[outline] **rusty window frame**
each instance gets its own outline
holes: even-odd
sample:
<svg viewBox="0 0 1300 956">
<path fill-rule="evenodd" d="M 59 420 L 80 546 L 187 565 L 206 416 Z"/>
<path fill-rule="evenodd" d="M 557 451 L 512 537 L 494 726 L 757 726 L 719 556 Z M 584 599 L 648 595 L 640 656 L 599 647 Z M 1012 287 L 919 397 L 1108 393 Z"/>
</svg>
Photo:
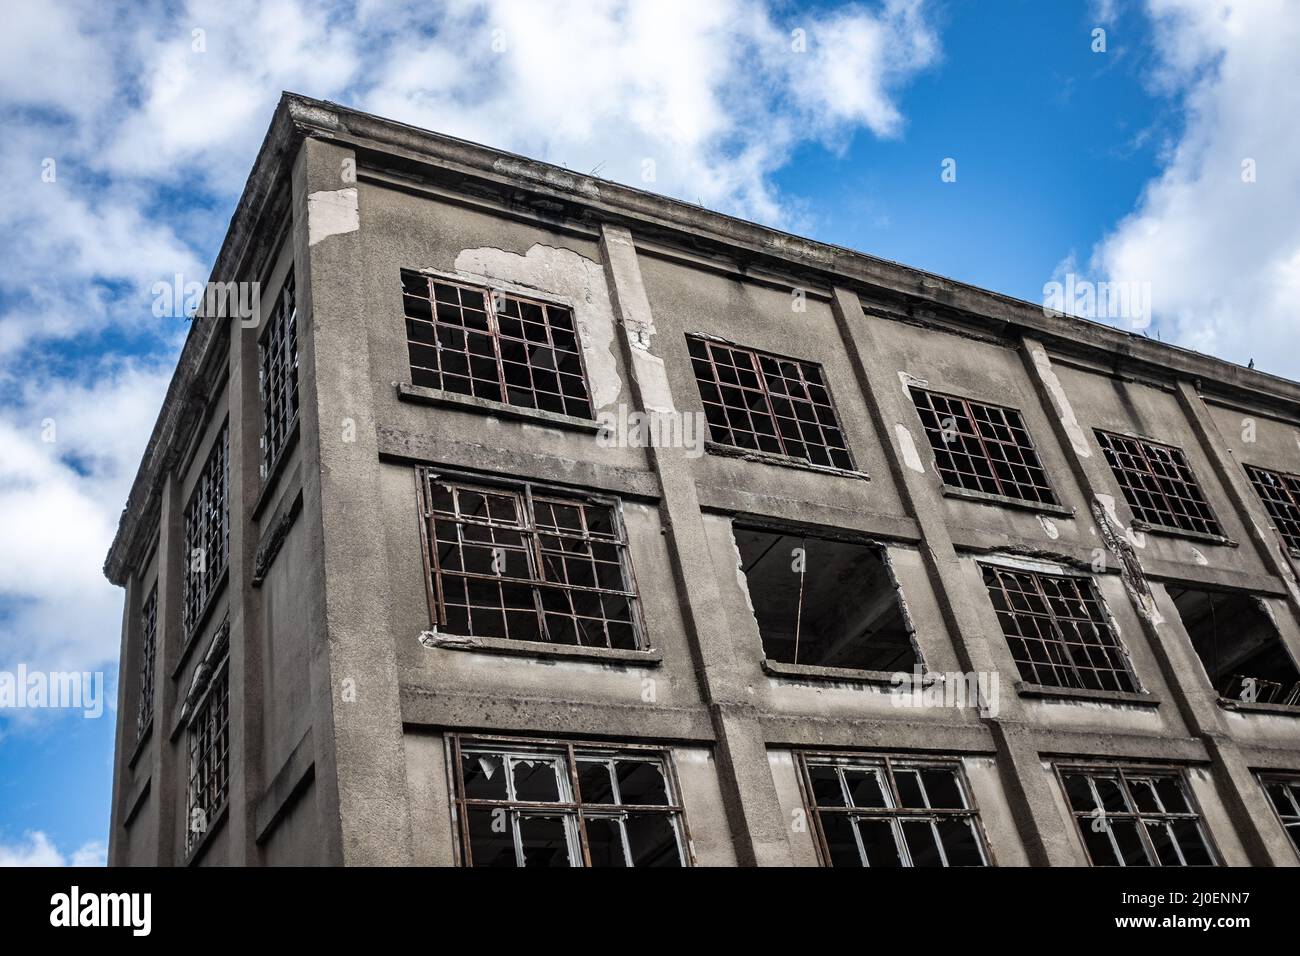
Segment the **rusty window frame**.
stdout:
<svg viewBox="0 0 1300 956">
<path fill-rule="evenodd" d="M 143 736 L 153 719 L 157 626 L 157 580 L 155 580 L 141 610 L 140 675 L 139 695 L 137 713 L 137 743 Z"/>
<path fill-rule="evenodd" d="M 202 619 L 219 586 L 227 567 L 229 547 L 229 420 L 223 423 L 183 513 L 183 628 L 186 638 L 190 637 Z M 200 567 L 195 568 L 195 551 L 201 552 Z"/>
<path fill-rule="evenodd" d="M 616 497 L 554 489 L 542 484 L 455 474 L 430 468 L 417 468 L 420 497 L 421 524 L 431 615 L 435 629 L 452 624 L 448 607 L 465 607 L 469 633 L 462 636 L 495 637 L 539 643 L 632 650 L 644 649 L 644 625 L 620 500 Z M 517 555 L 523 574 L 469 572 L 464 567 L 465 546 L 502 550 L 508 568 L 511 553 Z M 613 549 L 622 588 L 596 587 L 570 583 L 571 562 L 589 561 L 593 578 L 599 585 L 602 566 L 608 575 L 614 562 L 596 558 L 600 550 Z M 461 515 L 461 493 L 510 499 L 513 509 L 513 519 L 493 519 L 489 502 L 486 517 Z M 538 524 L 539 505 L 555 514 L 555 507 L 576 509 L 581 523 L 580 529 L 562 529 L 558 523 Z M 506 635 L 474 634 L 473 608 L 494 614 L 499 609 Z M 471 580 L 497 585 L 499 604 L 472 604 L 469 589 Z M 530 612 L 537 628 L 537 637 L 510 638 L 511 620 L 521 622 Z M 451 491 L 456 515 L 435 510 L 436 485 Z M 530 589 L 531 604 L 506 605 L 506 586 Z M 590 595 L 599 603 L 600 615 L 579 613 L 573 601 L 578 595 Z M 465 602 L 448 602 L 448 578 L 465 580 Z M 608 516 L 609 532 L 592 532 L 589 511 L 598 511 Z M 599 622 L 603 643 L 584 640 L 586 634 L 580 621 Z M 551 618 L 569 619 L 575 640 L 558 640 L 553 628 L 564 624 Z M 446 569 L 443 544 L 453 547 L 460 566 Z M 620 601 L 626 604 L 626 618 L 612 616 L 605 606 L 608 599 L 616 615 Z M 468 539 L 463 529 L 468 525 L 490 541 Z M 570 610 L 547 604 L 548 593 L 555 602 L 562 594 Z M 446 535 L 439 537 L 440 524 L 456 530 L 455 543 Z M 623 628 L 629 629 L 626 641 L 614 639 Z M 548 538 L 561 542 L 560 550 L 546 545 Z"/>
<path fill-rule="evenodd" d="M 979 567 L 1010 652 L 1022 681 L 1042 686 L 1138 693 L 1142 691 L 1126 649 L 1113 625 L 1104 602 L 1090 577 L 1022 569 L 981 562 Z"/>
<path fill-rule="evenodd" d="M 1141 438 L 1095 429 L 1099 444 L 1136 519 L 1149 528 L 1221 537 L 1223 532 L 1181 448 Z"/>
<path fill-rule="evenodd" d="M 1300 550 L 1300 476 L 1247 464 L 1244 468 L 1256 492 L 1273 522 L 1277 531 L 1291 550 Z"/>
<path fill-rule="evenodd" d="M 1109 818 L 1134 823 L 1133 830 L 1150 866 L 1216 866 L 1221 858 L 1183 768 L 1135 764 L 1062 762 L 1052 765 L 1063 797 L 1091 866 L 1126 866 L 1113 826 L 1104 825 L 1101 830 L 1095 829 L 1097 821 Z M 1163 862 L 1148 828 L 1153 823 L 1171 827 L 1174 822 L 1192 823 L 1207 858 L 1205 863 L 1187 863 L 1184 848 L 1177 839 L 1171 839 L 1179 863 Z M 1066 775 L 1080 775 L 1086 777 L 1094 805 L 1091 810 L 1080 810 L 1075 806 L 1066 783 Z M 1096 783 L 1097 778 L 1113 778 L 1118 784 L 1127 810 L 1107 810 Z M 1115 864 L 1098 863 L 1094 858 L 1087 834 L 1091 833 L 1106 833 L 1111 851 L 1119 862 Z M 1164 797 L 1153 783 L 1157 780 L 1172 780 L 1187 808 L 1186 812 L 1170 811 L 1164 807 Z M 1157 811 L 1144 810 L 1134 796 L 1134 784 L 1152 782 L 1148 792 L 1160 803 Z M 1167 834 L 1173 838 L 1172 830 L 1166 829 Z"/>
<path fill-rule="evenodd" d="M 780 456 L 822 467 L 851 471 L 855 469 L 830 389 L 819 364 L 687 334 L 688 349 L 712 441 L 725 445 Z"/>
<path fill-rule="evenodd" d="M 298 420 L 299 406 L 299 358 L 297 334 L 297 311 L 294 273 L 291 269 L 284 282 L 274 311 L 258 342 L 259 364 L 259 389 L 262 407 L 262 431 L 259 442 L 261 452 L 260 475 L 264 481 L 272 474 L 289 444 L 291 435 Z"/>
<path fill-rule="evenodd" d="M 1296 852 L 1300 855 L 1300 774 L 1287 772 L 1263 771 L 1255 774 L 1280 824 L 1289 837 Z M 1279 788 L 1281 793 L 1274 793 L 1273 787 Z"/>
<path fill-rule="evenodd" d="M 474 866 L 469 814 L 474 809 L 502 810 L 509 818 L 517 862 L 523 853 L 517 822 L 519 815 L 532 814 L 563 818 L 570 866 L 592 867 L 587 820 L 622 818 L 631 813 L 663 815 L 668 818 L 677 842 L 680 866 L 694 866 L 694 861 L 678 777 L 670 749 L 648 744 L 598 742 L 474 734 L 450 734 L 446 743 L 453 797 L 452 812 L 460 865 L 470 867 Z M 503 800 L 469 797 L 465 790 L 463 757 L 468 753 L 490 753 L 502 757 L 501 770 L 506 773 L 509 759 L 553 758 L 562 762 L 557 778 L 557 801 Z M 583 801 L 578 762 L 622 759 L 644 763 L 657 763 L 663 777 L 666 804 L 595 803 Z M 625 853 L 631 854 L 624 826 L 619 826 Z"/>
<path fill-rule="evenodd" d="M 822 814 L 845 815 L 855 821 L 853 832 L 860 859 L 866 861 L 857 822 L 859 817 L 870 820 L 888 820 L 901 866 L 915 866 L 902 826 L 906 820 L 931 822 L 931 834 L 939 850 L 943 866 L 948 866 L 947 851 L 937 827 L 938 820 L 963 820 L 969 828 L 980 857 L 980 866 L 992 866 L 994 861 L 970 784 L 961 761 L 958 757 L 804 751 L 795 751 L 799 781 L 805 806 L 813 820 L 812 832 L 820 863 L 824 866 L 834 866 Z M 902 807 L 897 772 L 918 771 L 918 787 L 925 791 L 919 773 L 926 770 L 950 773 L 964 804 L 964 808 Z M 886 807 L 859 807 L 852 804 L 852 794 L 842 772 L 846 769 L 875 772 Z M 836 768 L 844 806 L 822 806 L 817 802 L 812 767 Z"/>
<path fill-rule="evenodd" d="M 521 407 L 593 420 L 593 408 L 585 365 L 573 309 L 560 303 L 466 283 L 403 268 L 400 274 L 409 363 L 413 384 Z"/>
<path fill-rule="evenodd" d="M 1057 506 L 1059 501 L 1051 485 L 1019 410 L 1012 407 L 980 402 L 950 394 L 913 387 L 910 393 L 934 455 L 936 468 L 944 484 L 950 487 L 1030 503 Z"/>
<path fill-rule="evenodd" d="M 185 826 L 187 854 L 199 844 L 205 832 L 213 827 L 228 799 L 230 785 L 229 664 L 228 623 L 214 640 L 217 660 L 209 664 L 206 658 L 200 667 L 209 669 L 206 685 L 198 696 L 187 725 L 188 778 Z M 195 826 L 197 813 L 202 813 L 203 825 L 201 829 Z"/>
</svg>

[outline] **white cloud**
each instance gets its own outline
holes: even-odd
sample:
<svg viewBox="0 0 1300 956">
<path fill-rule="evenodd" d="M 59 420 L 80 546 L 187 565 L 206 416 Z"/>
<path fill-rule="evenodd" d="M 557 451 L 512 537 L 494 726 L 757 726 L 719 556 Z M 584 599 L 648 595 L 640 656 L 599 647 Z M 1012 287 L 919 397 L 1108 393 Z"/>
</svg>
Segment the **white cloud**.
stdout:
<svg viewBox="0 0 1300 956">
<path fill-rule="evenodd" d="M 25 839 L 16 843 L 0 843 L 0 867 L 101 867 L 106 865 L 107 849 L 101 841 L 89 842 L 77 848 L 68 856 L 59 850 L 43 831 L 31 831 L 25 834 Z"/>
<path fill-rule="evenodd" d="M 1148 0 L 1161 60 L 1153 79 L 1161 90 L 1183 98 L 1187 123 L 1160 176 L 1148 184 L 1135 211 L 1118 224 L 1093 253 L 1093 268 L 1113 279 L 1151 282 L 1155 313 L 1163 339 L 1242 363 L 1253 357 L 1260 369 L 1293 377 L 1300 375 L 1300 328 L 1295 319 L 1300 290 L 1300 184 L 1300 70 L 1300 11 L 1284 0 Z M 1253 162 L 1256 182 L 1243 182 L 1243 163 Z"/>
</svg>

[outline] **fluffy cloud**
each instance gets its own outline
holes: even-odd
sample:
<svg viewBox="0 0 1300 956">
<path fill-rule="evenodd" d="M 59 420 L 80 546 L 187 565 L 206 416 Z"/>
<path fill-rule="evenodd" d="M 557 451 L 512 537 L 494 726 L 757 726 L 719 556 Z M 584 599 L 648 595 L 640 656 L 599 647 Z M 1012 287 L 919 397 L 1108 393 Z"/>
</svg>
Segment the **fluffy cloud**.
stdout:
<svg viewBox="0 0 1300 956">
<path fill-rule="evenodd" d="M 67 856 L 52 843 L 44 832 L 33 831 L 25 834 L 25 840 L 13 844 L 0 843 L 0 867 L 62 867 L 66 866 L 87 867 L 106 866 L 106 846 L 99 842 L 86 843 Z"/>
<path fill-rule="evenodd" d="M 1161 60 L 1151 80 L 1161 91 L 1182 98 L 1186 124 L 1159 177 L 1148 184 L 1135 211 L 1118 224 L 1093 253 L 1093 268 L 1113 279 L 1150 282 L 1155 313 L 1163 339 L 1243 363 L 1254 357 L 1260 369 L 1293 377 L 1300 376 L 1296 305 L 1300 297 L 1300 222 L 1293 213 L 1300 204 L 1300 127 L 1292 119 L 1300 113 L 1300 19 L 1285 0 L 1148 0 Z"/>
</svg>

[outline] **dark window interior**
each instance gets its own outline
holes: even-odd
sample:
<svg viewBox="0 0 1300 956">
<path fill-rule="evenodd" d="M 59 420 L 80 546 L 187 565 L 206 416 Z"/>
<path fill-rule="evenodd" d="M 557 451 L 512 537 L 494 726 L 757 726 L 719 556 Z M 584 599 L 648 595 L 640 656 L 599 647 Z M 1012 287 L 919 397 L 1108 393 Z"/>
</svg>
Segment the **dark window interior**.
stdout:
<svg viewBox="0 0 1300 956">
<path fill-rule="evenodd" d="M 767 659 L 784 663 L 884 671 L 909 670 L 919 661 L 901 607 L 899 595 L 879 547 L 735 526 L 734 534 Z"/>
<path fill-rule="evenodd" d="M 1247 593 L 1171 588 L 1169 592 L 1196 651 L 1215 690 L 1225 699 L 1264 703 L 1300 704 L 1300 676 L 1272 621 L 1257 598 Z"/>
</svg>

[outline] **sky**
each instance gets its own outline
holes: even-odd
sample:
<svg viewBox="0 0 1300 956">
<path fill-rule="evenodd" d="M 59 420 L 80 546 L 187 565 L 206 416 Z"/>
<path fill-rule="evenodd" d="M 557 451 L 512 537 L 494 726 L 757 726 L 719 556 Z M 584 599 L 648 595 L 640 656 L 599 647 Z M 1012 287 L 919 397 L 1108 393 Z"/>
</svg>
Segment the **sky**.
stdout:
<svg viewBox="0 0 1300 956">
<path fill-rule="evenodd" d="M 110 705 L 98 719 L 65 709 L 0 709 L 0 865 L 103 863 L 108 821 L 122 594 L 102 577 L 102 563 L 188 327 L 184 316 L 155 316 L 155 283 L 205 281 L 281 90 L 299 92 L 637 186 L 1039 303 L 1054 283 L 1111 283 L 1148 293 L 1151 309 L 1103 318 L 1125 329 L 1300 379 L 1300 91 L 1300 3 L 1287 0 L 884 0 L 850 4 L 772 0 L 401 0 L 133 3 L 6 0 L 0 43 L 0 477 L 0 669 L 103 673 Z"/>
</svg>

